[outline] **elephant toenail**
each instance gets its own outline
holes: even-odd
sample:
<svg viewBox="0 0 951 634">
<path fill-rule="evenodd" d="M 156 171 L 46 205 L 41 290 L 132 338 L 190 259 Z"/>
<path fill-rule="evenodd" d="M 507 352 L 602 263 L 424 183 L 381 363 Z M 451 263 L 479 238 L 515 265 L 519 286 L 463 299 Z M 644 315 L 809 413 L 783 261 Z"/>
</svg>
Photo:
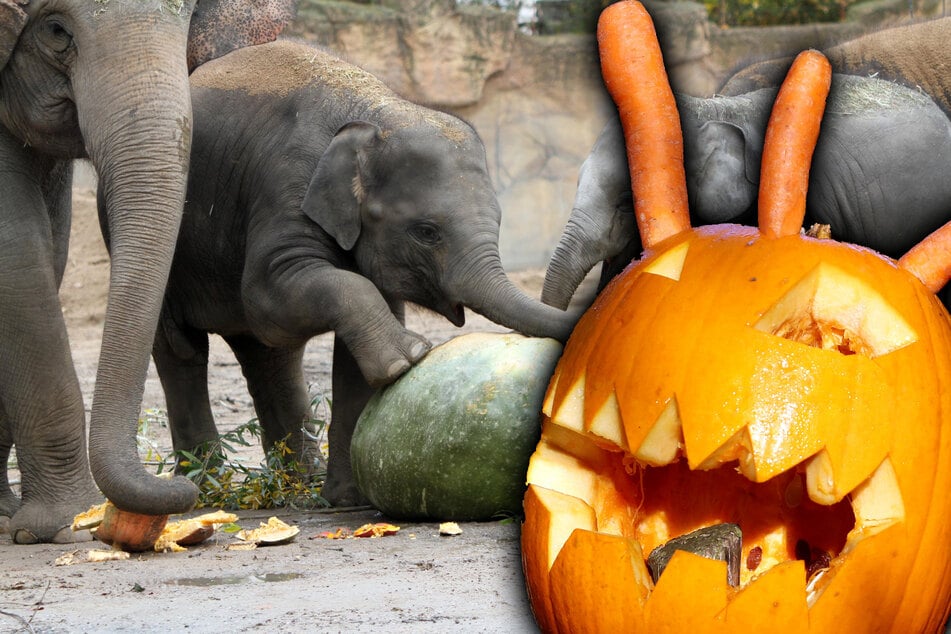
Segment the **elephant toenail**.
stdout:
<svg viewBox="0 0 951 634">
<path fill-rule="evenodd" d="M 39 542 L 38 538 L 33 533 L 26 529 L 17 529 L 13 535 L 13 542 L 19 544 L 35 544 Z"/>
<path fill-rule="evenodd" d="M 421 357 L 429 350 L 430 346 L 423 342 L 418 342 L 413 345 L 410 352 L 412 357 L 415 359 L 419 359 Z"/>
<path fill-rule="evenodd" d="M 394 378 L 399 376 L 406 372 L 409 369 L 410 365 L 407 361 L 401 359 L 391 363 L 387 370 L 388 376 Z"/>
<path fill-rule="evenodd" d="M 69 525 L 57 531 L 52 540 L 52 543 L 57 544 L 66 544 L 92 541 L 94 538 L 92 533 L 87 530 L 82 530 L 74 531 Z"/>
</svg>

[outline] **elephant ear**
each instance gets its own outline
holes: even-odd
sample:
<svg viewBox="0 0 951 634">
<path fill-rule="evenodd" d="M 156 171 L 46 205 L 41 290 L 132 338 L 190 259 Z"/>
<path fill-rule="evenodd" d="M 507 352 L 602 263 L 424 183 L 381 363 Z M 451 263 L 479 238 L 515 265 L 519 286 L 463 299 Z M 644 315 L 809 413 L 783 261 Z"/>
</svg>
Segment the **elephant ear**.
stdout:
<svg viewBox="0 0 951 634">
<path fill-rule="evenodd" d="M 345 251 L 352 249 L 360 234 L 362 224 L 360 211 L 365 198 L 365 169 L 366 151 L 380 136 L 380 129 L 373 124 L 363 121 L 353 121 L 345 125 L 337 132 L 319 161 L 302 203 L 304 213 L 334 238 Z"/>
<path fill-rule="evenodd" d="M 193 12 L 190 25 L 187 59 L 189 73 L 202 64 L 240 48 L 274 41 L 285 27 L 296 16 L 297 0 L 199 0 Z"/>
<path fill-rule="evenodd" d="M 27 20 L 28 16 L 22 7 L 27 4 L 27 0 L 0 0 L 0 71 L 4 68 L 16 45 L 20 34 Z"/>
</svg>

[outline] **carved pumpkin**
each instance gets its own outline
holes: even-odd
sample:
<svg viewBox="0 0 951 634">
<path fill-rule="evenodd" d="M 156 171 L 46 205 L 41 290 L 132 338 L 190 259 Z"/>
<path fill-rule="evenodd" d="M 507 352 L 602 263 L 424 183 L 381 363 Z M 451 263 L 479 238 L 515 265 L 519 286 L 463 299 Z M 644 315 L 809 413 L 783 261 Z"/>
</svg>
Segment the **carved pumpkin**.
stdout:
<svg viewBox="0 0 951 634">
<path fill-rule="evenodd" d="M 543 631 L 757 632 L 937 631 L 948 616 L 951 581 L 951 319 L 933 293 L 946 281 L 947 263 L 937 265 L 919 249 L 897 263 L 867 249 L 800 234 L 806 182 L 799 173 L 776 179 L 763 174 L 763 187 L 801 189 L 802 197 L 760 195 L 760 228 L 730 225 L 690 228 L 683 208 L 673 227 L 645 241 L 646 254 L 607 287 L 573 332 L 551 381 L 544 405 L 542 436 L 529 467 L 522 540 L 523 564 L 534 614 Z M 727 524 L 721 555 L 695 554 L 680 543 Z M 816 142 L 778 137 L 772 120 L 763 157 L 764 170 L 786 163 L 766 156 L 790 144 Z M 783 86 L 774 108 L 798 112 L 796 97 Z M 636 208 L 642 235 L 655 210 Z M 657 553 L 663 555 L 662 571 L 652 570 Z M 639 152 L 628 150 L 634 174 Z"/>
</svg>

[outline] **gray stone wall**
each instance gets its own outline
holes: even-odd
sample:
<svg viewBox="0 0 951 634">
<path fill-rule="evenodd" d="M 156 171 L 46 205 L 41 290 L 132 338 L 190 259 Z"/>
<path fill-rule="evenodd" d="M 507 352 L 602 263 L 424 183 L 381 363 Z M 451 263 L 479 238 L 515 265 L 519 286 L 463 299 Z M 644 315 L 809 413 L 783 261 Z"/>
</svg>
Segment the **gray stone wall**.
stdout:
<svg viewBox="0 0 951 634">
<path fill-rule="evenodd" d="M 471 5 L 457 5 L 455 0 L 374 0 L 370 3 L 323 0 L 300 0 L 298 17 L 285 36 L 324 46 L 379 76 L 404 97 L 429 106 L 454 112 L 472 123 L 486 143 L 489 167 L 504 212 L 499 242 L 504 266 L 510 270 L 546 266 L 571 209 L 579 167 L 607 118 L 615 114 L 601 81 L 594 35 L 527 35 L 518 30 L 515 13 Z M 720 28 L 708 21 L 704 8 L 696 2 L 644 0 L 653 15 L 674 91 L 708 97 L 737 69 L 760 59 L 793 54 L 808 47 L 823 48 L 906 18 L 908 0 L 873 0 L 856 8 L 854 18 L 842 24 L 762 28 Z M 943 0 L 915 0 L 916 19 L 941 12 Z M 94 184 L 88 170 L 80 170 L 81 183 Z"/>
<path fill-rule="evenodd" d="M 286 35 L 331 48 L 347 59 L 376 74 L 406 98 L 452 112 L 470 121 L 486 143 L 489 167 L 504 212 L 499 244 L 504 265 L 510 270 L 545 266 L 571 210 L 579 167 L 607 118 L 613 115 L 613 106 L 601 83 L 594 35 L 528 36 L 517 29 L 515 13 L 470 5 L 456 5 L 455 0 L 385 0 L 371 4 L 317 0 L 301 0 L 298 19 Z M 711 96 L 732 72 L 756 60 L 793 54 L 808 47 L 823 48 L 902 18 L 908 0 L 877 0 L 854 20 L 841 24 L 762 28 L 720 28 L 708 21 L 704 7 L 696 2 L 644 0 L 654 18 L 674 91 L 700 96 Z M 942 0 L 918 0 L 917 11 L 934 13 Z"/>
</svg>

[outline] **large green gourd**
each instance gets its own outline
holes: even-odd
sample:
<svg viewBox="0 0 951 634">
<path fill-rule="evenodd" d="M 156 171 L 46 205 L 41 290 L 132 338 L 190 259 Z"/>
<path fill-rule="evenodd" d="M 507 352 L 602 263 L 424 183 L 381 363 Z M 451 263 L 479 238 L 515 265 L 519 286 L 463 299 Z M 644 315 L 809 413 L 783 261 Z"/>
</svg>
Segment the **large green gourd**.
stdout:
<svg viewBox="0 0 951 634">
<path fill-rule="evenodd" d="M 480 521 L 506 515 L 521 515 L 527 465 L 539 438 L 541 405 L 549 380 L 563 347 L 554 340 L 511 334 L 476 333 L 459 336 L 433 349 L 423 360 L 393 384 L 379 391 L 369 402 L 359 420 L 351 443 L 351 459 L 357 486 L 376 508 L 396 519 Z"/>
</svg>

